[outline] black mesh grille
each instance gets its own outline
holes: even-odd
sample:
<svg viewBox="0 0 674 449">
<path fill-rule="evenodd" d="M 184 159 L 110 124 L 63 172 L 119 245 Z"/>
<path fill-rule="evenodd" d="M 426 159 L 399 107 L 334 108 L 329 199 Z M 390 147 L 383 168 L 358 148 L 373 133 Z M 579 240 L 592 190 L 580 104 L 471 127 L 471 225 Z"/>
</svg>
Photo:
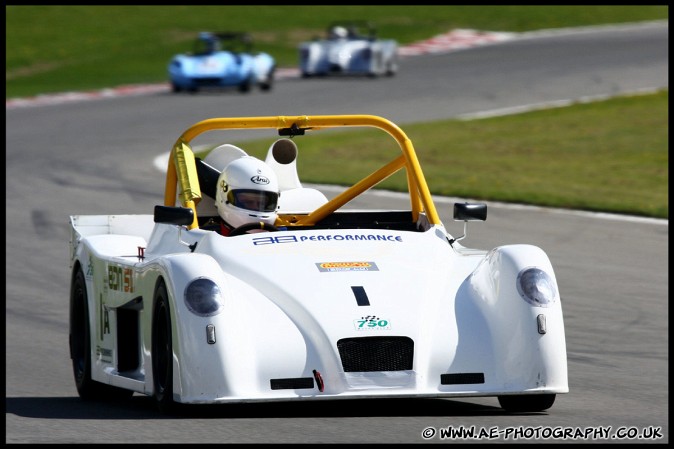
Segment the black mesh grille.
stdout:
<svg viewBox="0 0 674 449">
<path fill-rule="evenodd" d="M 348 338 L 339 340 L 337 344 L 343 366 L 344 372 L 394 371 L 411 370 L 413 366 L 414 343 L 409 337 L 363 337 L 361 338 Z"/>
</svg>

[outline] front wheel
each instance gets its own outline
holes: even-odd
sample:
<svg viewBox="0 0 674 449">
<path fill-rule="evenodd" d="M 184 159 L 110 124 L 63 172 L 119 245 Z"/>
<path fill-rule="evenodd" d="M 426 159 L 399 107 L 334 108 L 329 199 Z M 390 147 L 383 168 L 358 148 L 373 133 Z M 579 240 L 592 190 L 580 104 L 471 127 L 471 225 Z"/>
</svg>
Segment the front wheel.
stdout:
<svg viewBox="0 0 674 449">
<path fill-rule="evenodd" d="M 265 81 L 260 83 L 259 86 L 261 91 L 263 91 L 267 92 L 272 90 L 274 82 L 275 70 L 276 69 L 272 69 L 268 74 L 266 79 Z"/>
<path fill-rule="evenodd" d="M 173 400 L 173 361 L 171 321 L 170 310 L 167 291 L 165 285 L 162 281 L 157 287 L 154 297 L 154 308 L 152 324 L 152 370 L 154 393 L 154 397 L 157 405 L 160 411 L 166 413 L 175 411 L 176 404 Z"/>
<path fill-rule="evenodd" d="M 250 78 L 247 78 L 239 84 L 238 87 L 239 92 L 243 93 L 247 93 L 250 92 L 251 88 L 252 82 Z"/>
<path fill-rule="evenodd" d="M 389 77 L 395 76 L 398 70 L 398 63 L 396 59 L 391 59 L 393 60 L 389 60 L 386 66 L 386 70 L 385 75 Z"/>
<path fill-rule="evenodd" d="M 504 410 L 508 412 L 539 412 L 550 408 L 554 403 L 556 396 L 555 394 L 539 394 L 535 395 L 519 395 L 499 396 L 498 399 L 499 403 Z"/>
</svg>

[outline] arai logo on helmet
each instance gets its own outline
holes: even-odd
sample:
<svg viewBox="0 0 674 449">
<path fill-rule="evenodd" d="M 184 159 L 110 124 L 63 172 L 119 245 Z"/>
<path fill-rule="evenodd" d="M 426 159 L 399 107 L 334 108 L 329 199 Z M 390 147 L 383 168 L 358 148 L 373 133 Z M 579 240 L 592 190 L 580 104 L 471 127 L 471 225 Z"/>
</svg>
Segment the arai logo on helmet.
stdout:
<svg viewBox="0 0 674 449">
<path fill-rule="evenodd" d="M 266 185 L 270 183 L 269 179 L 267 177 L 260 175 L 256 175 L 250 178 L 253 183 L 257 184 Z"/>
</svg>

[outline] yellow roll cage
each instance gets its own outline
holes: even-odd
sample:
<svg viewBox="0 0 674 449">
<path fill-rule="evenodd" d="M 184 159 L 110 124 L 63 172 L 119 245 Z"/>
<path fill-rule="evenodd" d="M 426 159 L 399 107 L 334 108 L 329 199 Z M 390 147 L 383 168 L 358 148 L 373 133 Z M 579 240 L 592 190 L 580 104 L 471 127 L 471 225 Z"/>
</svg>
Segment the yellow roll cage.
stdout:
<svg viewBox="0 0 674 449">
<path fill-rule="evenodd" d="M 412 143 L 403 131 L 396 125 L 382 117 L 370 115 L 320 115 L 318 116 L 287 116 L 215 118 L 198 122 L 183 132 L 174 145 L 170 154 L 167 173 L 164 206 L 175 206 L 178 186 L 180 190 L 178 197 L 182 206 L 193 209 L 194 219 L 189 229 L 198 228 L 197 205 L 201 199 L 201 193 L 194 154 L 189 144 L 197 136 L 208 131 L 230 129 L 262 129 L 315 130 L 340 127 L 373 127 L 381 129 L 393 137 L 399 145 L 403 154 L 359 181 L 323 205 L 306 215 L 279 214 L 276 222 L 276 226 L 312 226 L 364 192 L 405 167 L 406 171 L 413 220 L 417 221 L 420 213 L 425 211 L 426 216 L 431 225 L 441 224 L 420 166 Z"/>
</svg>

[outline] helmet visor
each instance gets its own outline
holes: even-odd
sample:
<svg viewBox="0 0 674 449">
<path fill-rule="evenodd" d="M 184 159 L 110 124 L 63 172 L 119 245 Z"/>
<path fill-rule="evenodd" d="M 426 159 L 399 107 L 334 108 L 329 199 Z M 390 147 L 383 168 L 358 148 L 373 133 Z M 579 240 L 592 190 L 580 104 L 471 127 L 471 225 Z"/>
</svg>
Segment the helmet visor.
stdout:
<svg viewBox="0 0 674 449">
<path fill-rule="evenodd" d="M 228 202 L 239 208 L 260 212 L 273 212 L 277 209 L 278 193 L 269 191 L 264 191 L 245 189 L 239 189 L 237 190 L 232 190 L 227 193 L 227 198 Z"/>
</svg>

